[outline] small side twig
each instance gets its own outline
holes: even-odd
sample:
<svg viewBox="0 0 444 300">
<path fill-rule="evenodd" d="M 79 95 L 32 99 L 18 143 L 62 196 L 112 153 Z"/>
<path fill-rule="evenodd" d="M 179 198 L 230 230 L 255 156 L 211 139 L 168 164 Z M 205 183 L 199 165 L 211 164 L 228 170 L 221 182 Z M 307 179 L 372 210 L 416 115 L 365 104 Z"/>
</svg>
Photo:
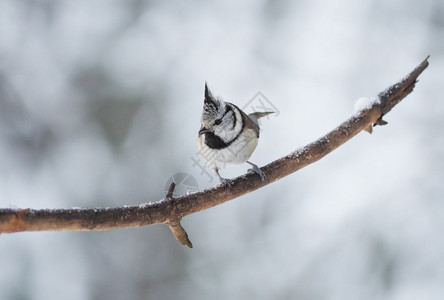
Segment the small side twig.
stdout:
<svg viewBox="0 0 444 300">
<path fill-rule="evenodd" d="M 193 248 L 193 246 L 190 240 L 189 240 L 187 232 L 185 230 L 179 222 L 176 223 L 168 223 L 168 225 L 173 234 L 178 242 L 189 247 L 189 248 Z"/>
<path fill-rule="evenodd" d="M 171 220 L 170 220 L 166 222 L 170 229 L 173 234 L 178 242 L 189 247 L 189 248 L 193 248 L 193 246 L 191 242 L 188 237 L 188 234 L 180 223 L 181 219 L 181 216 L 179 219 Z M 172 182 L 167 192 L 166 197 L 167 200 L 172 200 L 173 198 L 173 193 L 176 185 L 175 182 Z"/>
<path fill-rule="evenodd" d="M 166 195 L 166 199 L 172 199 L 173 197 L 174 190 L 176 186 L 175 182 L 173 181 L 170 185 Z"/>
</svg>

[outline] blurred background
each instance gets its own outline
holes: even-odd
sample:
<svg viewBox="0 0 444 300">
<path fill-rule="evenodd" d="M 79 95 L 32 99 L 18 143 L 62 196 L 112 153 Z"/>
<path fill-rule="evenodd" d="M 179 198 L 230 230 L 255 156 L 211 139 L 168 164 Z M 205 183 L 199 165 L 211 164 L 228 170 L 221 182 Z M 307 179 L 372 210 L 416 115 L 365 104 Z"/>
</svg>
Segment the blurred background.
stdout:
<svg viewBox="0 0 444 300">
<path fill-rule="evenodd" d="M 262 102 L 280 112 L 262 122 L 261 142 L 250 160 L 261 166 L 317 139 L 353 114 L 354 101 L 362 96 L 372 97 L 407 74 L 430 53 L 430 65 L 420 77 L 414 92 L 386 116 L 387 126 L 377 127 L 372 135 L 364 132 L 320 161 L 280 181 L 225 204 L 187 217 L 182 221 L 195 247 L 191 250 L 177 243 L 167 227 L 160 225 L 109 232 L 58 232 L 20 233 L 0 236 L 0 298 L 5 299 L 404 299 L 444 299 L 444 159 L 443 122 L 444 42 L 444 2 L 440 0 L 411 1 L 242 1 L 87 1 L 49 0 L 29 1 L 0 0 L 0 208 L 30 208 L 112 207 L 160 200 L 164 195 L 164 185 L 172 175 L 182 172 L 191 175 L 200 190 L 219 184 L 209 169 L 201 170 L 196 144 L 206 80 L 214 94 L 250 111 Z M 246 173 L 247 164 L 220 172 L 227 178 Z"/>
</svg>

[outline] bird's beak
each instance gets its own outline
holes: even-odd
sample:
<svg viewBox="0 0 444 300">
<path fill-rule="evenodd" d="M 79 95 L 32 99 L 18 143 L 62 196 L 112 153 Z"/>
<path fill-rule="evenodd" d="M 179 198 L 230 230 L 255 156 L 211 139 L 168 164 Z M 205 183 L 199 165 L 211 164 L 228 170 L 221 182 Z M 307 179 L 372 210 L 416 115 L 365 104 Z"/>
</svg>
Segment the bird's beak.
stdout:
<svg viewBox="0 0 444 300">
<path fill-rule="evenodd" d="M 203 135 L 201 134 L 209 133 L 210 131 L 209 129 L 203 126 L 202 126 L 198 132 L 198 135 Z"/>
</svg>

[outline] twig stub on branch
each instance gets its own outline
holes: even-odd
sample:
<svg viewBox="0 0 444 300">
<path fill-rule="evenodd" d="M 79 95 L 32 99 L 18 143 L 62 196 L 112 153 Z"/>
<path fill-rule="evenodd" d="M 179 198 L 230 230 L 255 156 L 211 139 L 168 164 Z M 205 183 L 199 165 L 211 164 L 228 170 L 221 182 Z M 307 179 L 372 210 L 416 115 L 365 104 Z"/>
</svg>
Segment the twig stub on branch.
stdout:
<svg viewBox="0 0 444 300">
<path fill-rule="evenodd" d="M 176 215 L 176 218 L 167 221 L 167 224 L 178 242 L 191 248 L 193 247 L 191 242 L 188 237 L 188 235 L 184 228 L 182 226 L 180 222 L 182 217 L 180 215 Z M 174 200 L 173 197 L 174 190 L 176 185 L 174 181 L 170 184 L 170 186 L 166 195 L 166 200 L 169 200 L 174 206 L 175 202 L 170 200 Z"/>
</svg>

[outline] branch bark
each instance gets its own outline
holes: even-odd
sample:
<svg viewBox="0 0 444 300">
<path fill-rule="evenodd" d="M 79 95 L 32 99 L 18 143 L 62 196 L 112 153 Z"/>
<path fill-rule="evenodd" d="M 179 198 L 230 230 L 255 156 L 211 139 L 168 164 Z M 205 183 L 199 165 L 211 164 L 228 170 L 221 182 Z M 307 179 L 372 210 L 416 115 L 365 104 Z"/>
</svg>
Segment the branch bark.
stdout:
<svg viewBox="0 0 444 300">
<path fill-rule="evenodd" d="M 276 181 L 302 168 L 319 160 L 349 140 L 363 130 L 371 131 L 372 126 L 387 124 L 382 118 L 397 104 L 405 97 L 412 92 L 418 77 L 428 65 L 428 57 L 405 77 L 379 94 L 377 100 L 369 107 L 357 113 L 329 133 L 310 144 L 268 164 L 262 168 L 266 175 L 265 181 L 261 181 L 258 175 L 252 174 L 243 175 L 231 180 L 231 188 L 223 185 L 181 197 L 173 198 L 173 184 L 165 198 L 157 202 L 144 204 L 137 206 L 130 206 L 110 208 L 54 209 L 0 209 L 0 233 L 11 233 L 25 231 L 89 231 L 112 230 L 131 227 L 137 227 L 155 224 L 167 224 L 179 242 L 192 247 L 187 235 L 180 222 L 183 217 L 215 206 L 251 192 Z"/>
</svg>

